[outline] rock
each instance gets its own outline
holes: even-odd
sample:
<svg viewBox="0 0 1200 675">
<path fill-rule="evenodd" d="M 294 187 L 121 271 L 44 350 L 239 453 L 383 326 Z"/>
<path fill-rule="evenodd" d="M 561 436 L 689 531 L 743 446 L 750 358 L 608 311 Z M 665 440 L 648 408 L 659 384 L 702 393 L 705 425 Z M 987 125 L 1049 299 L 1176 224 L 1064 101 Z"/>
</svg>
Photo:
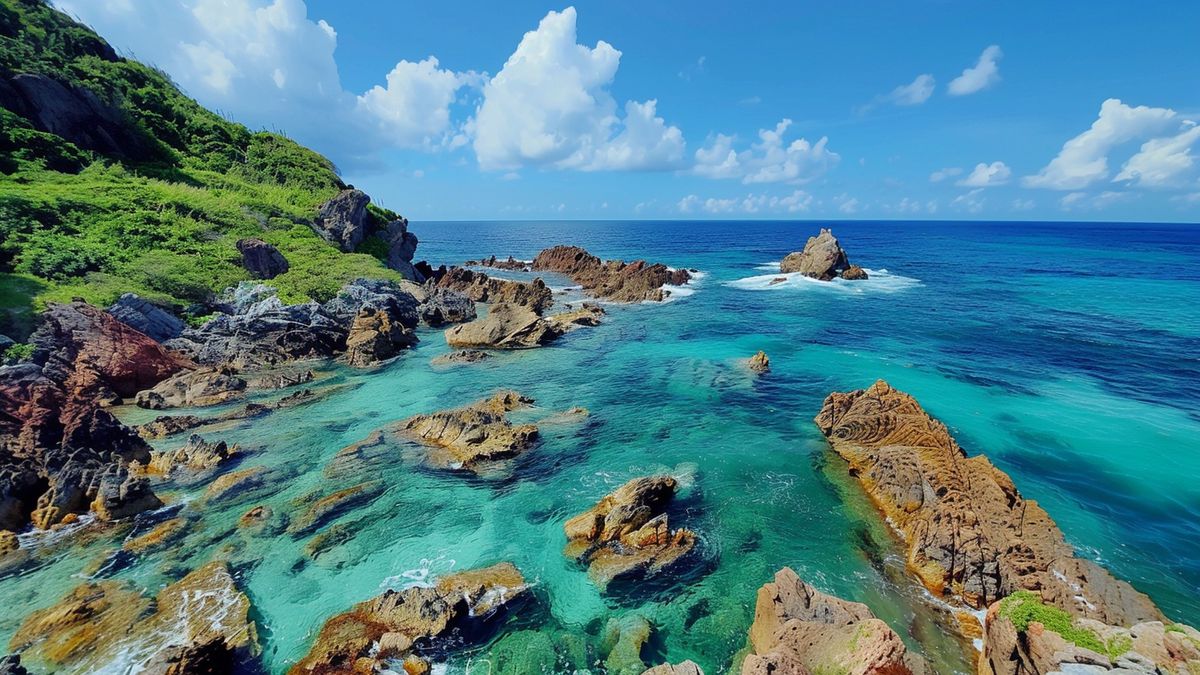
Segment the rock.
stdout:
<svg viewBox="0 0 1200 675">
<path fill-rule="evenodd" d="M 133 555 L 143 555 L 154 552 L 174 543 L 183 537 L 186 533 L 188 523 L 184 518 L 176 517 L 160 523 L 141 535 L 128 539 L 122 544 L 122 550 Z"/>
<path fill-rule="evenodd" d="M 527 596 L 528 586 L 520 573 L 512 564 L 502 563 L 491 567 L 467 571 L 443 577 L 432 587 L 411 587 L 400 591 L 390 590 L 327 620 L 308 654 L 289 671 L 294 675 L 336 673 L 372 674 L 383 667 L 383 660 L 404 661 L 407 672 L 425 672 L 424 652 L 414 652 L 414 646 L 449 637 L 452 632 L 468 638 L 487 625 L 504 609 Z"/>
<path fill-rule="evenodd" d="M 30 675 L 28 671 L 21 665 L 20 655 L 13 654 L 0 657 L 0 675 Z"/>
<path fill-rule="evenodd" d="M 316 530 L 337 514 L 356 505 L 372 500 L 382 492 L 382 484 L 378 481 L 371 481 L 333 492 L 310 503 L 306 509 L 293 519 L 287 530 L 289 534 L 302 535 Z"/>
<path fill-rule="evenodd" d="M 161 416 L 152 421 L 138 426 L 137 433 L 145 439 L 160 439 L 186 431 L 206 424 L 208 421 L 195 415 L 179 415 L 175 416 Z"/>
<path fill-rule="evenodd" d="M 838 276 L 850 267 L 845 253 L 829 229 L 822 228 L 817 236 L 810 237 L 802 251 L 790 253 L 781 262 L 780 273 L 799 273 L 804 276 L 824 281 L 829 281 Z"/>
<path fill-rule="evenodd" d="M 184 446 L 172 451 L 156 451 L 151 453 L 151 460 L 145 468 L 145 474 L 167 478 L 184 479 L 187 483 L 210 475 L 228 462 L 240 452 L 238 446 L 228 447 L 224 441 L 206 442 L 197 434 L 192 434 Z"/>
<path fill-rule="evenodd" d="M 471 260 L 465 263 L 466 266 L 477 266 L 512 271 L 530 271 L 530 262 L 517 260 L 511 256 L 504 260 L 498 260 L 496 256 L 491 256 L 477 261 Z"/>
<path fill-rule="evenodd" d="M 449 270 L 436 281 L 436 287 L 448 289 L 462 293 L 472 301 L 496 304 L 502 303 L 525 306 L 539 315 L 553 303 L 552 294 L 541 279 L 525 282 L 492 278 L 483 273 L 456 267 Z"/>
<path fill-rule="evenodd" d="M 405 282 L 403 286 L 386 280 L 358 279 L 344 286 L 336 296 L 322 305 L 320 309 L 340 324 L 348 327 L 364 308 L 384 312 L 392 322 L 400 324 L 409 329 L 416 329 L 418 322 L 418 300 L 411 289 L 421 288 L 413 284 Z"/>
<path fill-rule="evenodd" d="M 359 367 L 369 366 L 393 357 L 404 349 L 416 344 L 417 338 L 413 332 L 401 324 L 393 321 L 385 311 L 371 308 L 362 308 L 353 322 L 347 338 L 345 358 L 349 365 Z"/>
<path fill-rule="evenodd" d="M 219 477 L 209 484 L 204 495 L 204 499 L 214 501 L 226 499 L 255 490 L 264 486 L 271 474 L 266 467 L 256 466 L 226 474 Z"/>
<path fill-rule="evenodd" d="M 540 316 L 527 306 L 504 303 L 496 303 L 491 305 L 486 316 L 471 322 L 452 327 L 445 332 L 446 343 L 451 347 L 460 348 L 526 349 L 545 345 L 563 335 L 560 328 Z"/>
<path fill-rule="evenodd" d="M 475 363 L 492 357 L 489 352 L 475 349 L 468 349 L 466 350 L 460 350 L 439 356 L 431 360 L 431 365 L 437 366 Z"/>
<path fill-rule="evenodd" d="M 580 327 L 594 327 L 599 325 L 606 311 L 600 306 L 593 303 L 583 303 L 580 308 L 549 316 L 546 320 L 550 325 L 552 329 L 559 333 L 564 334 Z"/>
<path fill-rule="evenodd" d="M 461 323 L 473 320 L 477 317 L 474 301 L 461 292 L 438 286 L 431 286 L 418 306 L 418 313 L 425 324 L 431 327 L 440 327 L 448 324 Z"/>
<path fill-rule="evenodd" d="M 581 248 L 572 246 L 555 246 L 539 253 L 530 267 L 536 271 L 550 271 L 566 275 L 592 296 L 616 302 L 662 301 L 671 293 L 662 287 L 668 285 L 680 286 L 687 283 L 692 276 L 685 270 L 675 270 L 658 263 L 652 264 L 640 260 L 629 263 L 618 261 L 602 261 Z"/>
<path fill-rule="evenodd" d="M 908 566 L 935 596 L 958 598 L 971 607 L 980 608 L 1021 589 L 1039 590 L 1046 601 L 1075 615 L 1122 626 L 1163 617 L 1151 600 L 1091 561 L 1078 558 L 1052 519 L 1036 502 L 1023 499 L 1010 478 L 982 456 L 968 458 L 943 425 L 929 416 L 913 398 L 880 380 L 866 390 L 830 394 L 815 421 L 836 452 L 848 462 L 849 469 L 906 543 Z"/>
<path fill-rule="evenodd" d="M 762 351 L 760 350 L 748 360 L 747 367 L 753 372 L 760 375 L 769 371 L 770 367 L 769 357 Z"/>
<path fill-rule="evenodd" d="M 262 529 L 270 520 L 274 514 L 273 510 L 268 506 L 260 505 L 250 509 L 239 518 L 238 526 L 242 528 L 253 529 Z"/>
<path fill-rule="evenodd" d="M 306 388 L 287 395 L 271 404 L 249 403 L 239 409 L 209 417 L 200 417 L 193 415 L 161 416 L 150 422 L 139 426 L 136 431 L 141 437 L 149 439 L 162 438 L 202 426 L 232 421 L 260 418 L 279 410 L 317 402 L 345 388 L 343 384 L 315 390 Z"/>
<path fill-rule="evenodd" d="M 538 428 L 531 424 L 514 426 L 507 419 L 506 412 L 531 404 L 533 400 L 511 391 L 501 391 L 489 398 L 464 407 L 413 417 L 403 423 L 402 431 L 439 450 L 430 456 L 435 464 L 457 469 L 479 470 L 480 464 L 513 457 L 534 446 L 538 439 Z"/>
<path fill-rule="evenodd" d="M 148 160 L 155 156 L 155 149 L 147 136 L 138 129 L 119 108 L 104 102 L 87 88 L 70 86 L 46 75 L 23 73 L 11 78 L 0 97 L 0 105 L 27 119 L 39 130 L 57 135 L 84 149 L 131 160 Z"/>
<path fill-rule="evenodd" d="M 651 633 L 651 626 L 643 616 L 630 614 L 619 618 L 611 618 L 606 625 L 602 648 L 606 655 L 604 662 L 605 672 L 612 675 L 639 675 L 646 670 L 646 665 L 641 658 L 641 652 Z"/>
<path fill-rule="evenodd" d="M 290 370 L 261 372 L 255 374 L 247 380 L 247 387 L 251 389 L 282 389 L 312 382 L 316 377 L 315 371 L 308 369 L 296 370 L 291 368 Z"/>
<path fill-rule="evenodd" d="M 192 572 L 179 581 L 164 588 L 153 601 L 125 584 L 110 581 L 82 584 L 54 606 L 29 614 L 9 643 L 14 650 L 21 650 L 22 658 L 52 671 L 95 672 L 114 661 L 123 652 L 133 651 L 144 658 L 140 673 L 197 672 L 180 670 L 181 650 L 196 659 L 201 646 L 217 641 L 232 653 L 234 661 L 243 661 L 259 652 L 256 627 L 249 618 L 250 602 L 236 587 L 224 563 L 212 562 Z"/>
<path fill-rule="evenodd" d="M 95 497 L 91 504 L 91 509 L 99 519 L 109 521 L 130 517 L 140 512 L 159 508 L 164 504 L 150 489 L 149 481 L 144 478 L 131 475 L 124 464 L 110 464 L 98 478 L 98 486 L 95 491 Z"/>
<path fill-rule="evenodd" d="M 202 643 L 194 642 L 185 646 L 171 649 L 163 660 L 166 667 L 164 675 L 215 675 L 236 672 L 238 659 L 237 653 L 224 639 L 214 638 Z"/>
<path fill-rule="evenodd" d="M 689 660 L 673 665 L 668 663 L 653 667 L 643 672 L 642 675 L 704 675 L 703 670 L 695 663 Z"/>
<path fill-rule="evenodd" d="M 901 638 L 863 604 L 850 602 L 822 593 L 803 581 L 788 567 L 776 573 L 773 583 L 766 583 L 758 592 L 754 621 L 749 631 L 750 653 L 743 662 L 742 675 L 807 675 L 811 673 L 845 673 L 891 675 L 907 675 L 927 672 L 927 666 L 918 656 L 909 654 Z"/>
<path fill-rule="evenodd" d="M 157 410 L 179 407 L 202 407 L 220 404 L 244 396 L 248 383 L 238 375 L 236 370 L 227 366 L 209 366 L 181 372 L 161 382 L 153 388 L 138 393 L 134 401 L 139 407 Z"/>
<path fill-rule="evenodd" d="M 185 323 L 172 313 L 163 308 L 132 293 L 124 293 L 106 311 L 115 318 L 125 324 L 161 343 L 179 336 L 186 327 Z"/>
<path fill-rule="evenodd" d="M 846 280 L 863 280 L 868 279 L 868 275 L 866 271 L 857 265 L 852 264 L 841 273 L 841 277 Z"/>
<path fill-rule="evenodd" d="M 408 221 L 403 218 L 384 223 L 378 223 L 366 208 L 371 198 L 357 189 L 346 189 L 320 206 L 317 215 L 312 224 L 315 231 L 324 238 L 346 252 L 354 252 L 368 237 L 377 237 L 386 248 L 387 252 L 385 263 L 391 269 L 398 271 L 408 279 L 419 282 L 425 279 L 414 267 L 411 262 L 418 244 L 416 236 L 407 231 Z"/>
<path fill-rule="evenodd" d="M 788 281 L 788 277 L 776 277 L 771 280 L 768 284 L 770 286 L 777 285 Z"/>
<path fill-rule="evenodd" d="M 289 263 L 279 250 L 274 246 L 258 238 L 248 238 L 239 240 L 236 244 L 237 249 L 242 255 L 242 265 L 254 279 L 272 279 L 288 271 Z"/>
<path fill-rule="evenodd" d="M 590 578 L 603 588 L 615 578 L 639 574 L 648 576 L 668 567 L 691 551 L 696 541 L 695 534 L 686 529 L 670 530 L 666 510 L 676 491 L 678 481 L 668 476 L 653 476 L 631 480 L 599 501 L 593 508 L 567 521 L 564 526 L 568 541 L 564 554 L 588 566 Z"/>
</svg>

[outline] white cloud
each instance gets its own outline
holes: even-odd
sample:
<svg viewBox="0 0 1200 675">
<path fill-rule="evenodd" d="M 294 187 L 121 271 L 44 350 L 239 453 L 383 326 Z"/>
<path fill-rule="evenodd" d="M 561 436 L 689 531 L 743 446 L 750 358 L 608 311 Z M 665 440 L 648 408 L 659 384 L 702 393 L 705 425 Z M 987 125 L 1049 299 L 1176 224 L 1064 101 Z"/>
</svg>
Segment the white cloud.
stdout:
<svg viewBox="0 0 1200 675">
<path fill-rule="evenodd" d="M 859 202 L 857 198 L 851 198 L 844 201 L 839 205 L 838 210 L 846 214 L 853 214 L 859 212 Z"/>
<path fill-rule="evenodd" d="M 1104 191 L 1094 195 L 1080 191 L 1066 194 L 1060 201 L 1060 207 L 1065 211 L 1091 210 L 1096 211 L 1102 210 L 1114 204 L 1131 201 L 1138 198 L 1137 194 L 1129 192 L 1109 191 Z"/>
<path fill-rule="evenodd" d="M 694 194 L 689 195 L 679 200 L 676 206 L 679 212 L 684 213 L 703 212 L 713 214 L 743 213 L 747 214 L 768 213 L 799 213 L 809 211 L 814 201 L 813 196 L 802 190 L 796 190 L 784 196 L 761 194 L 749 194 L 741 198 L 702 198 Z"/>
<path fill-rule="evenodd" d="M 1013 200 L 1011 208 L 1016 211 L 1026 211 L 1034 209 L 1037 204 L 1031 199 L 1026 199 L 1018 198 Z"/>
<path fill-rule="evenodd" d="M 1089 129 L 1066 142 L 1058 155 L 1036 175 L 1024 177 L 1023 182 L 1026 186 L 1062 190 L 1078 190 L 1108 176 L 1107 154 L 1115 147 L 1127 142 L 1159 133 L 1171 125 L 1176 115 L 1172 109 L 1141 106 L 1131 107 L 1116 99 L 1108 99 L 1102 104 L 1098 118 Z"/>
<path fill-rule="evenodd" d="M 948 167 L 932 172 L 930 175 L 929 180 L 933 183 L 937 183 L 949 178 L 963 174 L 963 169 L 958 167 Z"/>
<path fill-rule="evenodd" d="M 902 106 L 918 105 L 929 99 L 933 93 L 935 86 L 935 80 L 931 74 L 921 74 L 915 78 L 913 82 L 897 87 L 884 98 L 889 101 Z"/>
<path fill-rule="evenodd" d="M 1175 187 L 1186 183 L 1185 178 L 1190 174 L 1194 164 L 1194 159 L 1190 153 L 1191 148 L 1200 138 L 1200 127 L 1188 120 L 1183 129 L 1178 135 L 1148 140 L 1142 145 L 1139 152 L 1131 157 L 1123 166 L 1122 171 L 1112 180 L 1116 181 L 1130 181 L 1133 185 L 1152 188 Z"/>
<path fill-rule="evenodd" d="M 431 146 L 442 140 L 451 126 L 450 107 L 459 89 L 476 78 L 472 73 L 462 74 L 440 68 L 438 59 L 431 56 L 419 62 L 400 61 L 386 77 L 386 86 L 375 86 L 357 98 L 357 107 L 366 119 L 373 120 L 381 132 L 394 145 L 402 147 Z"/>
<path fill-rule="evenodd" d="M 969 95 L 990 87 L 1000 80 L 997 62 L 1003 55 L 999 46 L 991 45 L 984 49 L 975 65 L 964 70 L 960 76 L 951 81 L 948 87 L 949 94 L 956 96 Z"/>
<path fill-rule="evenodd" d="M 608 89 L 618 69 L 621 52 L 602 40 L 592 48 L 577 43 L 575 8 L 569 7 L 562 12 L 549 12 L 534 30 L 526 33 L 499 73 L 484 86 L 483 99 L 470 126 L 479 163 L 484 170 L 501 170 L 532 166 L 587 170 L 608 169 L 662 169 L 676 167 L 683 158 L 684 144 L 681 132 L 656 116 L 656 101 L 627 103 L 624 122 L 617 117 L 616 104 Z"/>
<path fill-rule="evenodd" d="M 760 129 L 759 141 L 746 150 L 738 152 L 733 149 L 734 137 L 719 134 L 705 147 L 699 149 L 695 154 L 694 173 L 711 178 L 739 178 L 746 184 L 785 182 L 795 184 L 804 184 L 822 175 L 839 162 L 840 156 L 827 149 L 828 137 L 822 137 L 814 144 L 803 138 L 786 143 L 784 137 L 793 120 L 784 119 L 772 129 Z"/>
<path fill-rule="evenodd" d="M 1006 184 L 1011 175 L 1011 169 L 1001 161 L 997 161 L 990 164 L 982 163 L 977 164 L 973 171 L 965 178 L 957 181 L 956 185 L 966 187 L 987 187 Z"/>
<path fill-rule="evenodd" d="M 980 196 L 983 192 L 983 188 L 976 188 L 968 192 L 958 196 L 951 201 L 951 207 L 971 213 L 981 213 L 984 207 L 986 199 Z"/>
</svg>

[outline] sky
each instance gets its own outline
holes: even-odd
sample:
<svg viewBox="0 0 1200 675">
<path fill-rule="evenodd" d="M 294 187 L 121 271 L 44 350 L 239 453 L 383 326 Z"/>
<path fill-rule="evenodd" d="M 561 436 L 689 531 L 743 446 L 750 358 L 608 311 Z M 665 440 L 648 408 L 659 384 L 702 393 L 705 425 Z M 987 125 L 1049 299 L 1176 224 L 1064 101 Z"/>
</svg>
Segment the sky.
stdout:
<svg viewBox="0 0 1200 675">
<path fill-rule="evenodd" d="M 589 0 L 566 6 L 527 1 L 456 3 L 344 0 L 53 0 L 53 4 L 96 29 L 124 54 L 159 67 L 199 102 L 252 128 L 282 132 L 332 158 L 346 180 L 412 220 L 627 219 L 883 219 L 1084 220 L 1200 222 L 1200 3 L 1188 0 L 1141 3 L 1107 1 L 1019 2 L 949 1 L 756 2 Z"/>
</svg>

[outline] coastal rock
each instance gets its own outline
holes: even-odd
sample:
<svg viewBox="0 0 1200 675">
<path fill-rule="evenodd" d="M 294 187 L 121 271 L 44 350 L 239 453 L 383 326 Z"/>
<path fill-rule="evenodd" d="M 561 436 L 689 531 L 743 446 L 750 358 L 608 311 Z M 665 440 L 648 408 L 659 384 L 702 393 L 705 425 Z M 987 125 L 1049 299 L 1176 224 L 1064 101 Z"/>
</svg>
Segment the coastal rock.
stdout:
<svg viewBox="0 0 1200 675">
<path fill-rule="evenodd" d="M 0 675 L 30 675 L 28 671 L 21 665 L 20 656 L 15 654 L 0 657 Z"/>
<path fill-rule="evenodd" d="M 644 671 L 641 675 L 704 675 L 703 671 L 697 664 L 689 660 L 676 664 L 662 664 Z"/>
<path fill-rule="evenodd" d="M 691 275 L 685 270 L 675 270 L 658 263 L 653 264 L 640 260 L 629 263 L 614 260 L 605 262 L 580 247 L 570 246 L 556 246 L 544 250 L 536 256 L 531 266 L 534 271 L 548 271 L 566 275 L 592 296 L 615 302 L 663 301 L 670 293 L 664 286 L 669 285 L 679 286 L 689 282 Z"/>
<path fill-rule="evenodd" d="M 451 648 L 456 643 L 448 641 L 452 633 L 471 636 L 487 626 L 506 608 L 524 599 L 529 589 L 521 573 L 512 564 L 502 563 L 491 567 L 471 570 L 442 577 L 431 587 L 411 587 L 400 591 L 390 590 L 331 618 L 325 623 L 308 654 L 289 671 L 294 675 L 348 673 L 367 675 L 377 672 L 386 660 L 405 661 L 405 671 L 412 673 L 427 673 L 429 666 L 423 654 L 413 651 L 420 644 L 433 644 Z"/>
<path fill-rule="evenodd" d="M 430 361 L 431 365 L 437 366 L 476 363 L 491 358 L 492 355 L 488 352 L 475 349 L 467 349 L 453 352 L 436 357 Z"/>
<path fill-rule="evenodd" d="M 983 648 L 978 670 L 979 675 L 1024 675 L 1034 673 L 1070 673 L 1084 664 L 1093 673 L 1188 673 L 1200 670 L 1200 631 L 1181 624 L 1166 624 L 1156 621 L 1139 623 L 1131 627 L 1111 626 L 1094 620 L 1073 618 L 1063 610 L 1043 604 L 1036 593 L 1021 591 L 988 608 Z"/>
<path fill-rule="evenodd" d="M 261 418 L 280 410 L 313 403 L 321 400 L 337 392 L 345 389 L 346 385 L 335 385 L 317 389 L 304 389 L 291 393 L 272 403 L 248 403 L 239 409 L 208 417 L 201 417 L 194 415 L 161 416 L 137 427 L 137 434 L 146 439 L 154 439 L 163 438 L 203 426 L 232 421 Z"/>
<path fill-rule="evenodd" d="M 174 314 L 159 306 L 132 293 L 124 293 L 106 311 L 116 319 L 160 343 L 177 337 L 186 328 L 186 324 Z"/>
<path fill-rule="evenodd" d="M 1034 501 L 1023 499 L 1010 478 L 982 456 L 967 457 L 943 424 L 930 417 L 913 398 L 880 380 L 868 389 L 829 395 L 815 421 L 836 452 L 848 462 L 849 469 L 906 543 L 908 566 L 934 595 L 958 598 L 977 610 L 1019 590 L 1038 590 L 1046 601 L 1074 615 L 1119 625 L 1162 619 L 1162 614 L 1149 599 L 1090 560 L 1079 559 L 1049 515 Z"/>
<path fill-rule="evenodd" d="M 360 190 L 346 189 L 320 206 L 311 226 L 318 234 L 345 252 L 354 252 L 368 237 L 377 237 L 386 248 L 385 264 L 391 269 L 398 271 L 408 279 L 419 282 L 425 279 L 411 264 L 418 244 L 416 236 L 409 232 L 407 219 L 401 218 L 380 224 L 367 208 L 371 198 Z"/>
<path fill-rule="evenodd" d="M 209 366 L 181 372 L 161 382 L 153 388 L 138 393 L 135 400 L 137 406 L 154 410 L 160 410 L 177 407 L 202 407 L 220 404 L 244 396 L 248 383 L 238 375 L 236 370 L 226 366 Z"/>
<path fill-rule="evenodd" d="M 577 309 L 571 310 L 549 316 L 546 320 L 554 331 L 564 334 L 580 327 L 594 327 L 599 325 L 606 312 L 601 306 L 593 303 L 584 303 Z"/>
<path fill-rule="evenodd" d="M 804 276 L 824 281 L 829 281 L 842 274 L 851 267 L 844 251 L 829 229 L 822 228 L 817 236 L 810 237 L 802 251 L 789 253 L 780 264 L 780 273 L 799 273 Z M 852 278 L 866 278 L 866 274 L 859 267 L 856 272 L 852 273 Z"/>
<path fill-rule="evenodd" d="M 758 592 L 754 621 L 749 632 L 751 653 L 744 660 L 741 672 L 745 675 L 807 675 L 811 673 L 850 673 L 858 675 L 909 675 L 931 672 L 920 658 L 908 652 L 901 638 L 863 604 L 850 602 L 822 593 L 803 581 L 788 567 L 776 573 L 773 582 L 765 584 Z"/>
<path fill-rule="evenodd" d="M 122 545 L 121 550 L 134 555 L 145 555 L 160 550 L 174 543 L 180 539 L 187 533 L 188 521 L 183 518 L 176 517 L 158 524 L 146 532 L 126 540 Z"/>
<path fill-rule="evenodd" d="M 670 530 L 666 509 L 676 493 L 677 481 L 668 475 L 633 479 L 600 500 L 591 510 L 569 519 L 564 525 L 568 541 L 564 554 L 588 566 L 590 578 L 602 588 L 615 578 L 639 574 L 651 575 L 675 563 L 692 550 L 696 542 L 695 534 L 687 529 Z"/>
<path fill-rule="evenodd" d="M 427 292 L 418 307 L 418 313 L 422 322 L 431 327 L 439 327 L 451 324 L 462 323 L 474 320 L 477 315 L 474 301 L 466 295 L 457 291 L 438 286 L 427 287 Z"/>
<path fill-rule="evenodd" d="M 868 275 L 866 271 L 857 265 L 850 264 L 848 268 L 841 273 L 842 278 L 846 280 L 863 280 L 868 279 Z"/>
<path fill-rule="evenodd" d="M 109 464 L 95 481 L 95 496 L 91 504 L 91 510 L 101 520 L 110 521 L 133 516 L 143 511 L 155 509 L 163 506 L 163 502 L 154 494 L 147 479 L 132 474 L 125 464 Z"/>
<path fill-rule="evenodd" d="M 237 241 L 236 246 L 242 257 L 242 265 L 250 274 L 252 278 L 264 280 L 272 279 L 288 271 L 289 263 L 280 251 L 274 246 L 258 238 L 247 238 Z"/>
<path fill-rule="evenodd" d="M 478 266 L 511 271 L 530 271 L 530 263 L 525 261 L 517 260 L 511 256 L 504 260 L 499 260 L 494 254 L 492 256 L 478 260 L 470 260 L 465 263 L 466 266 Z"/>
<path fill-rule="evenodd" d="M 439 450 L 431 455 L 434 462 L 451 468 L 477 470 L 481 463 L 513 457 L 534 446 L 539 438 L 536 425 L 528 424 L 514 426 L 507 420 L 506 413 L 531 404 L 533 400 L 511 391 L 501 391 L 489 398 L 464 407 L 413 417 L 403 423 L 402 431 Z"/>
<path fill-rule="evenodd" d="M 481 272 L 456 267 L 450 269 L 436 281 L 436 287 L 449 289 L 463 294 L 473 301 L 497 304 L 503 303 L 524 306 L 539 315 L 553 303 L 552 294 L 541 279 L 525 282 L 493 278 Z"/>
<path fill-rule="evenodd" d="M 318 498 L 308 504 L 306 508 L 292 520 L 287 530 L 289 534 L 298 535 L 308 534 L 322 526 L 337 514 L 356 505 L 372 500 L 382 492 L 382 484 L 376 480 L 340 490 Z"/>
<path fill-rule="evenodd" d="M 370 366 L 394 356 L 404 349 L 416 344 L 417 339 L 413 331 L 399 323 L 393 321 L 385 311 L 372 308 L 364 308 L 358 313 L 351 326 L 346 342 L 345 358 L 349 365 L 359 367 Z"/>
<path fill-rule="evenodd" d="M 153 146 L 120 109 L 103 101 L 88 88 L 73 86 L 41 74 L 21 73 L 6 81 L 0 79 L 0 96 L 0 105 L 27 119 L 39 130 L 57 135 L 84 149 L 107 155 L 137 160 L 148 160 L 155 154 Z"/>
<path fill-rule="evenodd" d="M 760 375 L 769 371 L 770 367 L 769 358 L 764 351 L 759 350 L 756 354 L 749 359 L 746 366 L 753 372 Z"/>
<path fill-rule="evenodd" d="M 198 435 L 194 433 L 183 446 L 173 451 L 155 451 L 151 453 L 151 460 L 144 470 L 145 474 L 167 478 L 184 479 L 188 483 L 210 475 L 233 458 L 240 452 L 238 446 L 228 447 L 224 441 L 208 442 Z"/>
<path fill-rule="evenodd" d="M 526 349 L 545 345 L 561 336 L 561 330 L 526 306 L 506 303 L 495 303 L 490 306 L 486 317 L 453 327 L 444 332 L 447 345 L 456 348 Z"/>
<path fill-rule="evenodd" d="M 606 654 L 604 662 L 605 672 L 614 675 L 639 675 L 646 670 L 646 665 L 640 657 L 645 643 L 649 640 L 652 630 L 650 623 L 642 615 L 630 614 L 619 618 L 611 618 L 606 625 L 602 646 L 602 651 Z"/>
<path fill-rule="evenodd" d="M 54 606 L 30 614 L 11 639 L 10 648 L 21 651 L 23 659 L 52 671 L 94 672 L 114 661 L 122 651 L 133 651 L 143 657 L 141 673 L 186 672 L 178 669 L 180 650 L 193 650 L 216 640 L 233 654 L 235 661 L 242 661 L 258 653 L 256 625 L 249 619 L 250 601 L 237 588 L 224 563 L 212 561 L 162 590 L 153 601 L 125 584 L 110 581 L 82 584 Z"/>
</svg>

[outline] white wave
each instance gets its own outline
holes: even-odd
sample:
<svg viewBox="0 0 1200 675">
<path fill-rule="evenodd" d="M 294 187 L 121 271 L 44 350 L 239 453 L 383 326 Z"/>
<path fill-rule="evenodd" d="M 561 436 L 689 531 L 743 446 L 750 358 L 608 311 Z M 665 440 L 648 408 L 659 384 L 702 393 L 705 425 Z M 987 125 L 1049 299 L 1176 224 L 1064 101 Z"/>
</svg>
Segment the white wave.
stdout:
<svg viewBox="0 0 1200 675">
<path fill-rule="evenodd" d="M 778 271 L 782 261 L 770 261 L 756 265 L 755 265 L 754 269 L 765 271 Z"/>
<path fill-rule="evenodd" d="M 856 294 L 875 293 L 893 293 L 907 290 L 921 284 L 919 279 L 893 274 L 884 269 L 875 270 L 867 269 L 868 279 L 849 281 L 839 278 L 826 282 L 807 277 L 799 273 L 781 273 L 752 276 L 728 282 L 724 285 L 743 290 L 759 291 L 770 290 L 803 290 L 826 289 L 830 291 Z"/>
</svg>

